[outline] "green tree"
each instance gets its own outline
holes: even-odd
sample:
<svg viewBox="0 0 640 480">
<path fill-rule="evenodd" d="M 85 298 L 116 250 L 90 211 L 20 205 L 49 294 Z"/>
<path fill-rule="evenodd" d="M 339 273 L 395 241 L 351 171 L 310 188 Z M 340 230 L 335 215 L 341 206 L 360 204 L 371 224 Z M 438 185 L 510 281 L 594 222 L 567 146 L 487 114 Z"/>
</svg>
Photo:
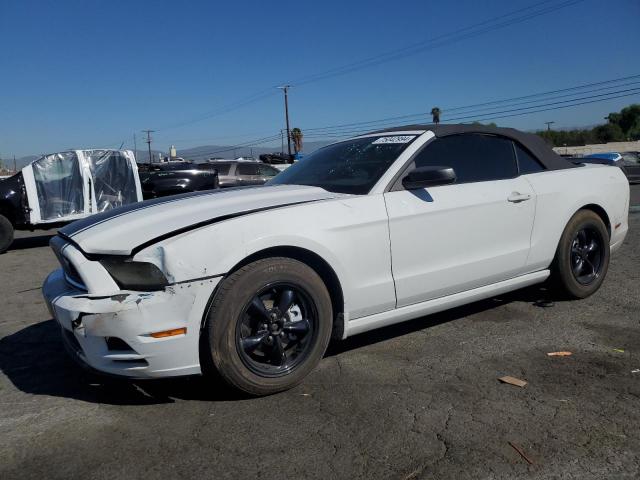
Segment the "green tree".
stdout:
<svg viewBox="0 0 640 480">
<path fill-rule="evenodd" d="M 618 113 L 611 113 L 608 117 L 609 123 L 617 125 L 621 128 L 625 135 L 635 126 L 640 119 L 640 104 L 633 104 L 624 108 Z"/>
<path fill-rule="evenodd" d="M 302 143 L 303 135 L 302 131 L 298 128 L 293 128 L 291 131 L 291 137 L 294 142 L 294 147 L 295 153 L 299 153 L 302 149 Z"/>
<path fill-rule="evenodd" d="M 597 139 L 600 143 L 604 143 L 620 141 L 625 141 L 625 134 L 623 130 L 619 125 L 611 123 L 598 126 L 593 129 L 595 135 Z"/>
<path fill-rule="evenodd" d="M 548 143 L 554 146 L 578 146 L 597 143 L 605 143 L 617 141 L 634 140 L 640 140 L 640 104 L 633 104 L 624 108 L 619 112 L 612 112 L 607 117 L 608 123 L 597 126 L 592 129 L 562 130 L 563 131 L 547 130 L 535 132 L 540 136 L 544 138 Z"/>
<path fill-rule="evenodd" d="M 630 128 L 627 132 L 627 136 L 630 140 L 637 141 L 635 140 L 640 140 L 640 119 L 637 119 L 636 121 Z"/>
</svg>

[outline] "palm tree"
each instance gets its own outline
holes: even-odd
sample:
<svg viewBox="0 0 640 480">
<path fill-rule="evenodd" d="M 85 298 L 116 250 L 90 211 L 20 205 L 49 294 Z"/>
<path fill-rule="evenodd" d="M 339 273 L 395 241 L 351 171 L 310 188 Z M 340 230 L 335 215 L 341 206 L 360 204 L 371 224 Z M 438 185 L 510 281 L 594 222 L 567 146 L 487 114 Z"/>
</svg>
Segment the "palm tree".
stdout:
<svg viewBox="0 0 640 480">
<path fill-rule="evenodd" d="M 302 131 L 298 128 L 293 128 L 291 131 L 291 139 L 293 140 L 295 153 L 299 153 L 302 149 L 302 143 L 303 135 Z"/>
<path fill-rule="evenodd" d="M 440 118 L 441 110 L 438 108 L 440 107 L 433 107 L 431 111 L 431 114 L 433 118 L 433 123 L 438 124 L 440 123 Z"/>
</svg>

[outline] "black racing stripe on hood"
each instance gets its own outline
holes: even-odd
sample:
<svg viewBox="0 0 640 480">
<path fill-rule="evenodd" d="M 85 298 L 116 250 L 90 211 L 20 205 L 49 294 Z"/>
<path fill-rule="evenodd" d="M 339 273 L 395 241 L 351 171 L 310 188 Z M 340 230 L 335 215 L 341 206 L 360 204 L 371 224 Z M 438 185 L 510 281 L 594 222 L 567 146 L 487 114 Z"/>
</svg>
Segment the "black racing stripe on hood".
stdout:
<svg viewBox="0 0 640 480">
<path fill-rule="evenodd" d="M 213 195 L 230 191 L 252 188 L 264 188 L 263 184 L 254 186 L 244 186 L 193 192 L 147 200 L 140 202 L 133 203 L 119 207 L 81 219 L 71 223 L 59 230 L 64 237 L 70 238 L 92 227 L 96 226 L 114 218 L 133 212 L 153 207 L 159 205 L 172 203 L 194 197 Z"/>
<path fill-rule="evenodd" d="M 199 222 L 171 231 L 147 241 L 133 248 L 130 255 L 133 256 L 142 250 L 154 244 L 169 238 L 206 226 L 221 222 L 225 220 L 231 219 L 255 213 L 281 208 L 319 201 L 323 199 L 316 199 L 264 207 L 225 215 Z"/>
<path fill-rule="evenodd" d="M 212 218 L 207 220 L 195 223 L 172 231 L 151 239 L 133 248 L 128 256 L 132 257 L 140 251 L 154 244 L 166 239 L 179 235 L 183 233 L 230 219 L 264 211 L 320 201 L 325 199 L 316 199 L 258 208 Z M 93 254 L 85 252 L 79 244 L 63 231 L 59 230 L 58 235 L 71 244 L 89 260 L 97 260 L 110 255 L 106 254 Z"/>
</svg>

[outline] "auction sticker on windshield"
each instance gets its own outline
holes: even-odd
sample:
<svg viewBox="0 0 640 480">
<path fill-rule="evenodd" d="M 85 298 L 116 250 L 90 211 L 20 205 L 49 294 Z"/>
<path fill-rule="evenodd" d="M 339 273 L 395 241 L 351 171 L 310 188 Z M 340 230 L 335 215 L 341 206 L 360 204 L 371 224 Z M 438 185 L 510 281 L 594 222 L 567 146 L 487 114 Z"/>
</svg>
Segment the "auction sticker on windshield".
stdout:
<svg viewBox="0 0 640 480">
<path fill-rule="evenodd" d="M 404 135 L 402 136 L 390 136 L 380 137 L 371 144 L 401 144 L 408 143 L 416 137 L 413 135 Z"/>
</svg>

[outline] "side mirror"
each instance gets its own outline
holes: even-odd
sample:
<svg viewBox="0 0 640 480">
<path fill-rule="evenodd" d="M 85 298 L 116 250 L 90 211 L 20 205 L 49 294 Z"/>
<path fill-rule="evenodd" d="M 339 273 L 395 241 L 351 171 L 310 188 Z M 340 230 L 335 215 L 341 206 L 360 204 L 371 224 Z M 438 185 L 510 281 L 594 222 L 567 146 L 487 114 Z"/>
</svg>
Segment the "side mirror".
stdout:
<svg viewBox="0 0 640 480">
<path fill-rule="evenodd" d="M 444 166 L 429 166 L 425 167 L 415 168 L 403 177 L 402 182 L 403 187 L 407 190 L 421 189 L 435 186 L 453 184 L 456 180 L 456 175 L 453 168 Z"/>
</svg>

